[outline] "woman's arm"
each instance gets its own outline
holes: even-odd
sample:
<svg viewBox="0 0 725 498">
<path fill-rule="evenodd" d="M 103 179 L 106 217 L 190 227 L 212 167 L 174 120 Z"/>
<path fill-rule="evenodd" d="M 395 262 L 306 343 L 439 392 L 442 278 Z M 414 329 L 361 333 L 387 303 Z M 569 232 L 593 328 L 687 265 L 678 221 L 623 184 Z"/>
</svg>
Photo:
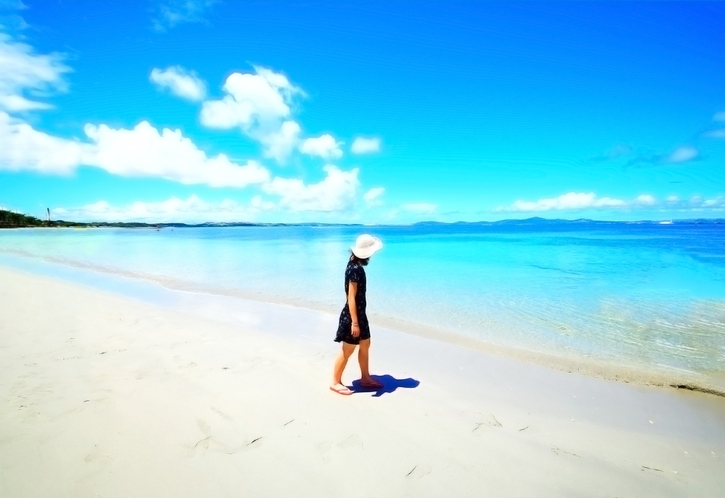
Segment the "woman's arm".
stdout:
<svg viewBox="0 0 725 498">
<path fill-rule="evenodd" d="M 356 302 L 355 300 L 357 289 L 357 282 L 350 281 L 348 284 L 348 293 L 347 300 L 350 313 L 352 321 L 351 331 L 352 337 L 357 337 L 360 335 L 360 331 L 358 322 Z"/>
</svg>

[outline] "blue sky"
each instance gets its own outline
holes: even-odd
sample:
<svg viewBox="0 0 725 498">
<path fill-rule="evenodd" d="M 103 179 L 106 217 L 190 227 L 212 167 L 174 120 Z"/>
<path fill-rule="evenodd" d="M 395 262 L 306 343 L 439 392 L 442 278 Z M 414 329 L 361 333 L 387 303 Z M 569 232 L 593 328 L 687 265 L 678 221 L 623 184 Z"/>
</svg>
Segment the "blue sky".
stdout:
<svg viewBox="0 0 725 498">
<path fill-rule="evenodd" d="M 600 2 L 420 2 L 296 3 L 193 0 L 124 2 L 0 0 L 0 206 L 40 216 L 49 208 L 55 218 L 86 220 L 408 223 L 423 220 L 466 221 L 532 217 L 612 219 L 616 220 L 725 217 L 725 5 L 720 3 Z"/>
</svg>

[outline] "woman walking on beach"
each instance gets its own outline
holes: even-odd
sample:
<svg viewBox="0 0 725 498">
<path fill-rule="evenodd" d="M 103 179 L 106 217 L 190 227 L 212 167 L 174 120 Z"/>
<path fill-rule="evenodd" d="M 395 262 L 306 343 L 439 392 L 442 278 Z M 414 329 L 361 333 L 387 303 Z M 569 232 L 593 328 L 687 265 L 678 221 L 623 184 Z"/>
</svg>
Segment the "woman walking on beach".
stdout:
<svg viewBox="0 0 725 498">
<path fill-rule="evenodd" d="M 355 244 L 351 249 L 351 255 L 345 271 L 345 286 L 346 303 L 340 315 L 339 324 L 335 341 L 341 343 L 341 350 L 335 362 L 331 390 L 342 395 L 349 395 L 353 392 L 342 383 L 342 375 L 349 358 L 353 353 L 355 349 L 359 344 L 358 358 L 361 374 L 360 386 L 376 389 L 382 387 L 381 383 L 371 378 L 369 371 L 370 330 L 366 312 L 366 276 L 364 268 L 373 254 L 382 248 L 382 243 L 379 239 L 367 234 L 358 237 Z"/>
</svg>

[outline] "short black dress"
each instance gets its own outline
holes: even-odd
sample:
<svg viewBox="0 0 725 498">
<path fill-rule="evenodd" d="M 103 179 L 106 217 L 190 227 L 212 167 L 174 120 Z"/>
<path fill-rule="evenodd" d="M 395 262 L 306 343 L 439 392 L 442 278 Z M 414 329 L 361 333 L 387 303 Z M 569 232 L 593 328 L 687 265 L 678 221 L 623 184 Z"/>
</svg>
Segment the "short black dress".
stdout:
<svg viewBox="0 0 725 498">
<path fill-rule="evenodd" d="M 368 319 L 366 315 L 366 276 L 363 266 L 356 262 L 350 261 L 346 267 L 345 276 L 345 282 L 344 286 L 346 303 L 340 314 L 339 324 L 335 340 L 337 342 L 343 342 L 357 345 L 361 340 L 370 339 L 370 331 Z M 353 337 L 351 331 L 352 321 L 348 303 L 347 305 L 348 288 L 350 282 L 357 282 L 357 289 L 355 299 L 356 302 L 357 316 L 360 333 L 359 337 Z"/>
</svg>

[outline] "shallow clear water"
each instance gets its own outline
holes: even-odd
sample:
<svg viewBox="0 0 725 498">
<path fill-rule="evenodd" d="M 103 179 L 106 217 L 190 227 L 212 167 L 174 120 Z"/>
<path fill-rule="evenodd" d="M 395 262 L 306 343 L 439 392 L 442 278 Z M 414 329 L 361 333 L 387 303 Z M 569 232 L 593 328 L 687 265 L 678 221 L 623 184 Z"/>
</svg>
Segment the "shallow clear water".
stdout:
<svg viewBox="0 0 725 498">
<path fill-rule="evenodd" d="M 300 227 L 184 228 L 172 229 L 33 229 L 0 231 L 0 251 L 159 281 L 168 287 L 299 303 L 310 307 L 336 310 L 344 304 L 343 273 L 351 244 L 357 235 L 366 231 L 381 237 L 386 245 L 367 268 L 369 314 L 393 317 L 503 345 L 536 351 L 629 364 L 636 367 L 654 367 L 703 373 L 723 373 L 725 367 L 725 227 L 721 225 L 566 224 L 542 226 L 520 226 Z"/>
</svg>

